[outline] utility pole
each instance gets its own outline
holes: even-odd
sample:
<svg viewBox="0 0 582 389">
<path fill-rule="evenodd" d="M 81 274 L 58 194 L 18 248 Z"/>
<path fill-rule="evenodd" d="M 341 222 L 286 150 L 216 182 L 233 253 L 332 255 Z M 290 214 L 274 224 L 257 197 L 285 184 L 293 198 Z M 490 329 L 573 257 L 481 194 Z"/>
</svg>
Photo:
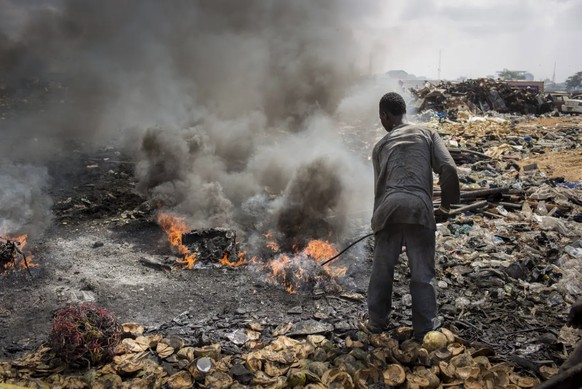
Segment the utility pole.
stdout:
<svg viewBox="0 0 582 389">
<path fill-rule="evenodd" d="M 438 79 L 440 82 L 441 78 L 441 49 L 439 49 L 439 53 L 438 68 Z"/>
</svg>

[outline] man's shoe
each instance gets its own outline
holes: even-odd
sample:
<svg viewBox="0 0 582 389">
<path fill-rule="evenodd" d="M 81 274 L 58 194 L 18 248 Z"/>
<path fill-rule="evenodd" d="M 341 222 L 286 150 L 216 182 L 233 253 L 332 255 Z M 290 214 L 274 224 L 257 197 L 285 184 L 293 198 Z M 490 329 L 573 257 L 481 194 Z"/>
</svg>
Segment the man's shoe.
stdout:
<svg viewBox="0 0 582 389">
<path fill-rule="evenodd" d="M 388 330 L 388 326 L 379 326 L 372 324 L 368 318 L 368 314 L 364 314 L 358 321 L 357 325 L 358 329 L 368 334 L 369 335 L 375 334 L 379 334 Z"/>
<path fill-rule="evenodd" d="M 440 328 L 441 328 L 443 324 L 441 320 L 437 317 L 432 320 L 432 322 L 433 326 L 432 331 L 436 331 Z M 414 334 L 414 339 L 420 342 L 421 344 L 424 340 L 424 336 L 431 331 L 426 331 L 421 334 Z"/>
</svg>

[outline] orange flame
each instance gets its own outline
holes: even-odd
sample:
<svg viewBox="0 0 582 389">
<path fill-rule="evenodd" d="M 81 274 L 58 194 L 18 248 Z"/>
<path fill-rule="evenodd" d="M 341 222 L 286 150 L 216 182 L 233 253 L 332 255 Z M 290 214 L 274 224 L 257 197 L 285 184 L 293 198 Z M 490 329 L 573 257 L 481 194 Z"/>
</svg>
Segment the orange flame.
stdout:
<svg viewBox="0 0 582 389">
<path fill-rule="evenodd" d="M 319 240 L 311 240 L 303 251 L 308 255 L 314 258 L 318 262 L 322 262 L 334 256 L 338 253 L 337 249 L 327 241 Z"/>
<path fill-rule="evenodd" d="M 184 256 L 184 258 L 176 262 L 188 269 L 192 269 L 196 261 L 196 257 L 182 242 L 183 233 L 190 231 L 190 229 L 182 218 L 160 212 L 158 212 L 157 219 L 158 223 L 166 233 L 169 241 L 171 245 L 177 248 L 178 252 Z"/>
<path fill-rule="evenodd" d="M 280 247 L 277 242 L 274 241 L 273 234 L 270 232 L 268 232 L 265 234 L 264 235 L 267 240 L 266 247 L 270 248 L 273 252 L 279 252 L 280 248 Z"/>
<path fill-rule="evenodd" d="M 248 263 L 248 262 L 244 255 L 244 252 L 239 253 L 238 259 L 236 262 L 232 262 L 228 260 L 228 253 L 225 252 L 223 258 L 220 259 L 219 262 L 222 265 L 232 267 L 238 267 Z"/>
<path fill-rule="evenodd" d="M 337 254 L 337 249 L 329 242 L 322 240 L 311 240 L 304 249 L 300 251 L 294 246 L 295 254 L 290 254 L 280 253 L 279 246 L 273 239 L 272 233 L 268 233 L 264 235 L 267 239 L 266 246 L 276 253 L 275 257 L 263 264 L 259 264 L 261 269 L 271 273 L 269 280 L 270 283 L 282 285 L 290 294 L 297 294 L 297 287 L 302 283 L 314 278 L 323 277 L 341 278 L 346 275 L 347 267 L 332 267 L 328 264 L 322 267 L 318 264 Z M 313 266 L 311 266 L 304 261 L 312 261 Z M 256 264 L 256 261 L 250 261 Z M 303 267 L 307 264 L 306 268 Z"/>
<path fill-rule="evenodd" d="M 322 262 L 336 255 L 338 251 L 333 245 L 326 241 L 320 240 L 313 240 L 308 243 L 306 248 L 304 249 L 304 253 L 314 258 L 317 263 Z M 347 269 L 346 267 L 331 267 L 328 263 L 322 267 L 325 272 L 334 277 L 342 277 L 346 275 Z"/>
<path fill-rule="evenodd" d="M 293 284 L 293 279 L 286 270 L 291 262 L 289 257 L 286 255 L 281 255 L 276 258 L 269 262 L 268 261 L 267 267 L 272 271 L 273 277 L 272 282 L 278 282 L 283 285 L 290 294 L 295 294 L 297 293 Z"/>
</svg>

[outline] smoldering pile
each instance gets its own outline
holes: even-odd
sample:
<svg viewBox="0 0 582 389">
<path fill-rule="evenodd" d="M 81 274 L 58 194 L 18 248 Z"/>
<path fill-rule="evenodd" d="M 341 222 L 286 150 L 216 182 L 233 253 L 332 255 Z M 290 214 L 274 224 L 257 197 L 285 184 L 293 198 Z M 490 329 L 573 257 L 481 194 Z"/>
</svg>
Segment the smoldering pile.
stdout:
<svg viewBox="0 0 582 389">
<path fill-rule="evenodd" d="M 345 231 L 350 227 L 345 214 L 355 205 L 351 198 L 364 196 L 368 187 L 363 181 L 367 174 L 365 164 L 352 156 L 334 135 L 333 123 L 323 115 L 311 119 L 302 132 L 266 135 L 256 138 L 253 150 L 246 153 L 246 159 L 239 160 L 238 167 L 229 169 L 227 164 L 232 148 L 225 155 L 219 142 L 214 141 L 216 134 L 202 124 L 185 130 L 149 129 L 141 144 L 141 160 L 137 167 L 138 188 L 165 212 L 184 217 L 186 225 L 193 229 L 220 227 L 234 229 L 238 238 L 244 241 L 249 257 L 264 258 L 269 257 L 266 235 L 271 235 L 283 253 L 294 253 L 305 249 L 310 241 L 321 239 L 338 242 L 345 237 Z M 306 144 L 317 141 L 325 145 L 319 149 L 306 149 Z M 235 122 L 230 125 L 236 130 Z M 349 177 L 360 176 L 357 180 Z"/>
</svg>

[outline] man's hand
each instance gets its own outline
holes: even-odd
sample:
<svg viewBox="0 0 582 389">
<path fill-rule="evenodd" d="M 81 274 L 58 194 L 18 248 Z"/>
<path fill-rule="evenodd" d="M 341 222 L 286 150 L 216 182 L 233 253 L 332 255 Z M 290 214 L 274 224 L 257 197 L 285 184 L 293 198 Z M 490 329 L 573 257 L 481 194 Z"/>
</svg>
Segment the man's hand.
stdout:
<svg viewBox="0 0 582 389">
<path fill-rule="evenodd" d="M 572 327 L 574 328 L 581 329 L 582 327 L 582 298 L 572 305 L 568 317 L 567 325 Z"/>
<path fill-rule="evenodd" d="M 441 223 L 446 222 L 450 215 L 450 209 L 445 207 L 441 205 L 435 212 L 435 220 L 437 223 Z"/>
</svg>

